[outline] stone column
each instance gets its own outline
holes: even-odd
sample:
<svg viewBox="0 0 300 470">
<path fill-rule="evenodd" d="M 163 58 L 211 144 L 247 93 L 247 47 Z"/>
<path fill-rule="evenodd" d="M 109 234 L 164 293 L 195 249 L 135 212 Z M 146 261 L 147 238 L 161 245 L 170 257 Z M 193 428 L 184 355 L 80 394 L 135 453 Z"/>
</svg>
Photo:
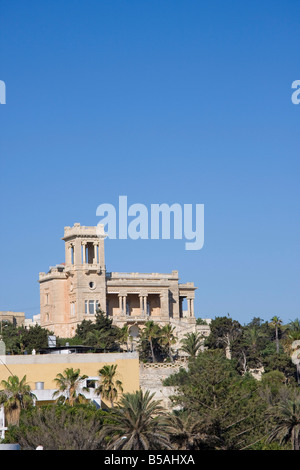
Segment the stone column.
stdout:
<svg viewBox="0 0 300 470">
<path fill-rule="evenodd" d="M 140 315 L 143 316 L 144 314 L 144 296 L 140 294 L 139 296 L 140 298 Z"/>
<path fill-rule="evenodd" d="M 187 298 L 187 310 L 188 308 L 187 312 L 188 312 L 187 316 L 190 317 L 191 315 L 191 301 L 190 303 L 191 299 L 189 298 Z"/>
<path fill-rule="evenodd" d="M 82 263 L 85 264 L 86 264 L 86 242 L 82 242 Z"/>
<path fill-rule="evenodd" d="M 194 300 L 192 297 L 191 302 L 191 315 L 189 316 L 194 317 Z"/>
<path fill-rule="evenodd" d="M 143 299 L 143 303 L 144 315 L 148 316 L 146 315 L 148 315 L 147 308 L 147 295 L 144 295 Z"/>
<path fill-rule="evenodd" d="M 94 242 L 94 257 L 93 262 L 94 264 L 98 264 L 98 256 L 97 251 L 98 243 Z"/>
<path fill-rule="evenodd" d="M 181 297 L 179 297 L 179 318 L 182 318 L 183 316 L 183 298 Z"/>
<path fill-rule="evenodd" d="M 68 265 L 72 265 L 72 255 L 73 245 L 71 242 L 68 246 L 67 244 L 66 257 L 66 264 Z"/>
<path fill-rule="evenodd" d="M 99 243 L 98 255 L 99 261 L 98 261 L 100 265 L 101 270 L 105 270 L 105 260 L 104 243 L 104 238 L 100 238 Z"/>
<path fill-rule="evenodd" d="M 78 265 L 77 266 L 82 264 L 81 257 L 81 242 L 79 238 L 74 241 L 74 265 Z"/>
<path fill-rule="evenodd" d="M 119 315 L 122 315 L 123 313 L 123 297 L 120 293 L 119 295 Z"/>
<path fill-rule="evenodd" d="M 160 295 L 160 317 L 165 319 L 169 319 L 169 291 L 167 290 L 163 290 Z"/>
<path fill-rule="evenodd" d="M 123 311 L 124 315 L 127 315 L 127 301 L 126 303 L 127 299 L 127 297 L 125 294 L 123 297 Z"/>
</svg>

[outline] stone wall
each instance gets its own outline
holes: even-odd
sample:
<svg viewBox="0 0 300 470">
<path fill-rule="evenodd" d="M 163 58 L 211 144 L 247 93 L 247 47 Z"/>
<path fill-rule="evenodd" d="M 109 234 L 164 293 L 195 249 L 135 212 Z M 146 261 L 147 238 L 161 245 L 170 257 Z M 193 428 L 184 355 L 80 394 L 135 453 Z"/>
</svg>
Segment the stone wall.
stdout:
<svg viewBox="0 0 300 470">
<path fill-rule="evenodd" d="M 3 322 L 7 321 L 17 326 L 21 326 L 24 325 L 25 321 L 25 313 L 23 312 L 3 311 L 0 311 L 0 321 Z"/>
<path fill-rule="evenodd" d="M 170 396 L 176 393 L 175 387 L 167 386 L 169 387 L 163 386 L 162 382 L 169 376 L 178 372 L 180 368 L 187 368 L 187 361 L 179 361 L 181 362 L 168 363 L 140 364 L 140 387 L 144 392 L 148 389 L 151 393 L 155 393 L 154 399 L 158 400 L 162 400 L 162 404 L 167 410 L 171 411 L 172 407 L 172 403 L 170 399 Z"/>
</svg>

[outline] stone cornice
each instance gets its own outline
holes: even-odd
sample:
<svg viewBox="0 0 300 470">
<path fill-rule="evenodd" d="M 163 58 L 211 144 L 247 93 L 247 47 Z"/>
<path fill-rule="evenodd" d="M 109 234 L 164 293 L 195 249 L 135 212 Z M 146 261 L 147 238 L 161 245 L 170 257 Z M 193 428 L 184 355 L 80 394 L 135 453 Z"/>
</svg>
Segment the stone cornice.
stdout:
<svg viewBox="0 0 300 470">
<path fill-rule="evenodd" d="M 107 236 L 104 231 L 104 226 L 100 224 L 96 226 L 82 226 L 78 223 L 75 223 L 73 227 L 67 226 L 64 229 L 64 237 L 61 238 L 66 241 L 71 239 L 78 238 L 100 238 L 104 239 Z"/>
</svg>

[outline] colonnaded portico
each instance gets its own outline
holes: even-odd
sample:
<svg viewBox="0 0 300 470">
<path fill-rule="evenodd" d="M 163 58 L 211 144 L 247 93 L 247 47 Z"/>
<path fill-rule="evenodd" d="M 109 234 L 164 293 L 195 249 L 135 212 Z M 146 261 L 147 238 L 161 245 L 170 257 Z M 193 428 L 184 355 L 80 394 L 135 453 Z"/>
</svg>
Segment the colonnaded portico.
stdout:
<svg viewBox="0 0 300 470">
<path fill-rule="evenodd" d="M 39 274 L 41 326 L 50 330 L 60 337 L 74 337 L 77 325 L 86 319 L 94 320 L 97 310 L 101 309 L 118 327 L 129 325 L 131 336 L 137 336 L 139 329 L 149 320 L 153 320 L 162 326 L 171 323 L 178 329 L 182 331 L 188 331 L 196 325 L 194 308 L 195 288 L 194 283 L 179 284 L 178 270 L 167 274 L 157 273 L 123 273 L 106 271 L 104 243 L 105 235 L 103 226 L 91 227 L 82 226 L 77 223 L 72 227 L 65 227 L 63 239 L 65 243 L 65 262 L 50 268 L 47 273 L 43 272 Z"/>
</svg>

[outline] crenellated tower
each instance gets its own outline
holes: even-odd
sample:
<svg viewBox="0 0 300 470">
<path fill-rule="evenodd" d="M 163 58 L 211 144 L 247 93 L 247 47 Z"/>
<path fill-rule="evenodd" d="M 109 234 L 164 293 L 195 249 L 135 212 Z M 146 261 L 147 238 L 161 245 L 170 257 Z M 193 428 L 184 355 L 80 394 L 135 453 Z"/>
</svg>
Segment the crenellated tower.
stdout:
<svg viewBox="0 0 300 470">
<path fill-rule="evenodd" d="M 82 226 L 76 222 L 73 227 L 65 227 L 63 239 L 65 243 L 65 263 L 51 267 L 48 273 L 40 273 L 39 280 L 40 284 L 41 312 L 41 325 L 62 337 L 62 330 L 65 337 L 69 337 L 75 334 L 77 324 L 88 318 L 93 320 L 98 308 L 106 312 L 106 276 L 104 242 L 106 236 L 102 226 L 92 227 Z"/>
</svg>

